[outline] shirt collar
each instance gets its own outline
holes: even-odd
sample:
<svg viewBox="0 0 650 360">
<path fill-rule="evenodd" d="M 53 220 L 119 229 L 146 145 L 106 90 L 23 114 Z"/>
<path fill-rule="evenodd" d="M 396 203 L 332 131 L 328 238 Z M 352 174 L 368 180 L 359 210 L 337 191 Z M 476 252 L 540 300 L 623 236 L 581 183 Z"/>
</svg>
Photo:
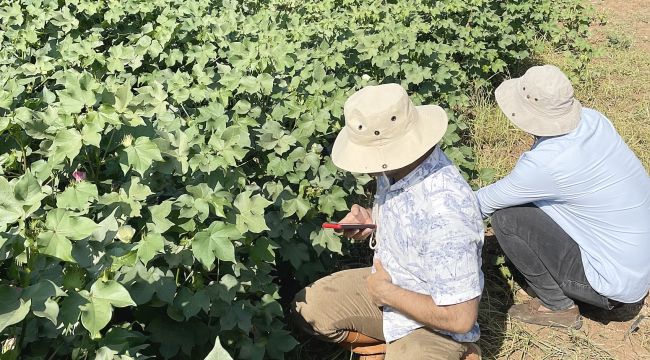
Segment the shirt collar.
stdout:
<svg viewBox="0 0 650 360">
<path fill-rule="evenodd" d="M 404 177 L 390 186 L 387 191 L 394 191 L 410 187 L 420 182 L 440 168 L 441 160 L 440 162 L 441 151 L 438 145 L 434 150 L 424 161 L 408 174 Z M 388 179 L 382 174 L 384 184 L 388 184 Z"/>
</svg>

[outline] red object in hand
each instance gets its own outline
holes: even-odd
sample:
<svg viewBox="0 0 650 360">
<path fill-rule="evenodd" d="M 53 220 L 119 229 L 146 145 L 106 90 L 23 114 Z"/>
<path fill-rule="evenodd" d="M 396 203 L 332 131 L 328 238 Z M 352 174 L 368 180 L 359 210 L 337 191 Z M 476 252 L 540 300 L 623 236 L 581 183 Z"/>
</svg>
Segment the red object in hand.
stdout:
<svg viewBox="0 0 650 360">
<path fill-rule="evenodd" d="M 377 225 L 373 224 L 350 223 L 340 223 L 333 222 L 329 223 L 323 223 L 322 228 L 328 229 L 341 230 L 356 230 L 371 229 L 375 229 Z"/>
</svg>

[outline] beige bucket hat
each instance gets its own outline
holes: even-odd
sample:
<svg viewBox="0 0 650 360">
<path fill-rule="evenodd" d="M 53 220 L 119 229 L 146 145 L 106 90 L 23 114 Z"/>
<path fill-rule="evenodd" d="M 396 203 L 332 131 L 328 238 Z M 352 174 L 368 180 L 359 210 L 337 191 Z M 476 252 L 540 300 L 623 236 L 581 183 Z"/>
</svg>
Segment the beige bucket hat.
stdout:
<svg viewBox="0 0 650 360">
<path fill-rule="evenodd" d="M 402 168 L 414 162 L 440 141 L 446 131 L 448 121 L 446 112 L 437 105 L 414 106 L 404 88 L 397 84 L 384 84 L 376 86 L 367 86 L 350 96 L 344 104 L 345 127 L 340 131 L 335 141 L 332 152 L 332 160 L 337 167 L 351 172 L 362 173 L 377 173 Z"/>
<path fill-rule="evenodd" d="M 531 134 L 539 136 L 554 136 L 566 134 L 577 128 L 581 115 L 582 106 L 574 96 L 574 91 L 571 83 L 565 74 L 557 67 L 549 65 L 531 67 L 522 77 L 505 81 L 495 91 L 496 101 L 509 120 L 521 129 Z"/>
</svg>

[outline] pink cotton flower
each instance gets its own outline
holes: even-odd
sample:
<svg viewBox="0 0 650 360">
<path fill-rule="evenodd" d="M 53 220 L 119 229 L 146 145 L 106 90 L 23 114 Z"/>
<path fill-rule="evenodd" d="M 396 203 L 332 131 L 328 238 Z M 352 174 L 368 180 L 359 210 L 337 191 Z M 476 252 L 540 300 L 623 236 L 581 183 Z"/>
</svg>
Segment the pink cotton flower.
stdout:
<svg viewBox="0 0 650 360">
<path fill-rule="evenodd" d="M 72 174 L 73 178 L 78 182 L 80 182 L 86 179 L 86 172 L 78 170 L 75 170 Z"/>
</svg>

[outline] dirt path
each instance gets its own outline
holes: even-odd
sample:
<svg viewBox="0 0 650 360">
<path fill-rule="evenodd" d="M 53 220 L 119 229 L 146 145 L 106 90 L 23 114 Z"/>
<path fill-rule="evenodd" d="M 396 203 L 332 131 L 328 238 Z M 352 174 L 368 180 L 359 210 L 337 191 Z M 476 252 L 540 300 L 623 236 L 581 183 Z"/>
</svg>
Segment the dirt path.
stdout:
<svg viewBox="0 0 650 360">
<path fill-rule="evenodd" d="M 625 29 L 629 36 L 633 38 L 636 46 L 646 49 L 650 52 L 650 0 L 602 0 L 591 2 L 606 15 L 613 24 Z"/>
</svg>

